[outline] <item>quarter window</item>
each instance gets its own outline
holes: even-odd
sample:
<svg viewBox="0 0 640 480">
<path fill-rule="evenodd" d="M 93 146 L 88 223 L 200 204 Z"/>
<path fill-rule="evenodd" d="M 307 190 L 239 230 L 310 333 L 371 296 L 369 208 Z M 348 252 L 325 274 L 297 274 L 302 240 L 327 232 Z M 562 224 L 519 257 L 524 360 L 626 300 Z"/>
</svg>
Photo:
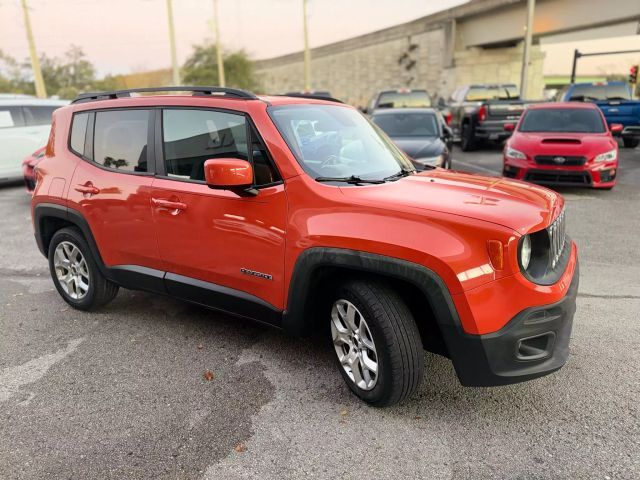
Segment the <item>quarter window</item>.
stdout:
<svg viewBox="0 0 640 480">
<path fill-rule="evenodd" d="M 71 132 L 70 145 L 72 150 L 79 155 L 84 155 L 85 147 L 85 142 L 87 126 L 89 115 L 88 113 L 82 113 L 74 115 Z"/>
<path fill-rule="evenodd" d="M 93 161 L 105 167 L 124 172 L 148 172 L 147 155 L 147 149 L 149 114 L 148 110 L 131 109 L 127 110 L 97 111 L 95 119 L 94 152 Z"/>
</svg>

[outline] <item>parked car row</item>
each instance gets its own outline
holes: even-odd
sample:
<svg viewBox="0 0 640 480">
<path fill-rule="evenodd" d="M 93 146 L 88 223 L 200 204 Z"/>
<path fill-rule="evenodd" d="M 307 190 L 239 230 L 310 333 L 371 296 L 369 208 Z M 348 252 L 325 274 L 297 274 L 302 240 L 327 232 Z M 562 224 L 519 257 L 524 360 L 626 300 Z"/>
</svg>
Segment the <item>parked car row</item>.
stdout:
<svg viewBox="0 0 640 480">
<path fill-rule="evenodd" d="M 516 124 L 528 107 L 535 106 L 536 114 L 551 119 L 558 117 L 559 104 L 553 104 L 550 111 L 536 106 L 546 103 L 521 100 L 515 84 L 472 84 L 456 88 L 447 101 L 439 100 L 437 108 L 433 108 L 430 93 L 424 89 L 398 89 L 384 90 L 375 94 L 364 111 L 407 154 L 418 169 L 437 167 L 452 168 L 451 152 L 453 142 L 458 140 L 463 151 L 475 150 L 485 141 L 503 141 L 509 138 L 515 129 L 520 134 L 525 134 Z M 33 169 L 43 154 L 42 145 L 46 142 L 53 110 L 69 102 L 37 99 L 24 95 L 0 95 L 0 182 L 16 180 L 22 177 L 28 190 L 33 191 Z M 562 127 L 542 125 L 536 135 L 564 133 L 575 136 L 599 135 L 605 137 L 620 135 L 626 148 L 635 148 L 640 142 L 640 101 L 632 99 L 632 91 L 625 82 L 573 84 L 558 93 L 557 98 L 564 102 L 585 102 L 594 104 L 601 110 L 604 120 L 607 132 L 585 131 L 582 124 L 563 123 Z M 524 159 L 506 155 L 516 148 L 509 142 L 504 154 L 504 174 L 510 177 L 548 184 L 590 185 L 610 189 L 615 183 L 617 167 L 601 175 L 602 166 L 589 170 L 591 150 L 578 148 L 577 140 L 572 147 L 558 148 L 553 152 L 559 160 L 566 154 L 585 158 L 581 165 L 573 165 L 568 161 L 552 164 L 536 163 L 536 168 L 549 171 L 539 173 L 521 163 Z M 331 92 L 324 90 L 309 90 L 297 92 L 287 92 L 287 96 L 331 99 Z M 571 113 L 567 110 L 563 114 L 569 123 L 581 115 L 593 115 L 593 112 Z M 319 135 L 306 148 L 322 145 L 323 137 Z M 22 168 L 19 162 L 24 157 Z M 549 173 L 555 169 L 558 173 Z"/>
<path fill-rule="evenodd" d="M 572 84 L 558 94 L 559 102 L 554 103 L 522 100 L 515 84 L 477 84 L 462 86 L 454 91 L 447 102 L 442 99 L 438 102 L 437 112 L 442 120 L 439 137 L 415 134 L 429 130 L 428 120 L 419 126 L 415 120 L 416 115 L 437 111 L 430 108 L 431 100 L 426 90 L 385 90 L 375 95 L 366 110 L 372 118 L 421 169 L 427 165 L 451 168 L 450 150 L 454 139 L 459 142 L 463 151 L 475 150 L 485 141 L 504 141 L 513 136 L 505 145 L 503 176 L 549 185 L 591 186 L 610 190 L 615 185 L 618 168 L 618 146 L 614 136 L 621 136 L 625 147 L 634 149 L 640 142 L 640 101 L 632 99 L 631 88 L 624 82 Z M 441 159 L 420 162 L 415 160 L 426 158 Z"/>
</svg>

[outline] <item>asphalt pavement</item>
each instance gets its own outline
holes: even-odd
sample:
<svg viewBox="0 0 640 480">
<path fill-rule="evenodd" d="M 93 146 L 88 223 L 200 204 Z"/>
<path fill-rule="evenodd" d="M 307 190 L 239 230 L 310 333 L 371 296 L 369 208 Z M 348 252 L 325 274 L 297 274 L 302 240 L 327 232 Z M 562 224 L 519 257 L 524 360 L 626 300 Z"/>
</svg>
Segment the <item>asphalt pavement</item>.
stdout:
<svg viewBox="0 0 640 480">
<path fill-rule="evenodd" d="M 19 186 L 0 188 L 0 430 L 0 479 L 309 479 L 640 479 L 640 150 L 622 150 L 619 184 L 614 190 L 562 189 L 568 205 L 568 232 L 579 245 L 581 280 L 568 364 L 555 374 L 522 384 L 491 388 L 460 387 L 449 360 L 425 352 L 425 377 L 418 394 L 405 404 L 387 409 L 370 408 L 352 396 L 334 366 L 330 344 L 322 339 L 293 339 L 271 329 L 160 296 L 121 290 L 116 300 L 96 314 L 71 310 L 54 290 L 45 261 L 34 242 L 29 209 L 30 196 Z M 492 147 L 470 154 L 454 150 L 453 168 L 495 175 L 501 170 L 500 149 Z"/>
</svg>

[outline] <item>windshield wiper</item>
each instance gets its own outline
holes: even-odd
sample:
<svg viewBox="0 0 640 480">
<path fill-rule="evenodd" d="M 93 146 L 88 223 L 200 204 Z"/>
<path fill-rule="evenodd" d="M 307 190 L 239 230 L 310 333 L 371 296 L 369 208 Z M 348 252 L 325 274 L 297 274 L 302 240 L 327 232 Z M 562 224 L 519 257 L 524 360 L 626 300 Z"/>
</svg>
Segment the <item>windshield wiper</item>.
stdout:
<svg viewBox="0 0 640 480">
<path fill-rule="evenodd" d="M 402 168 L 398 173 L 397 173 L 384 178 L 383 181 L 390 181 L 397 180 L 397 179 L 405 177 L 414 173 L 416 171 Z"/>
<path fill-rule="evenodd" d="M 606 97 L 606 100 L 620 100 L 625 101 L 629 99 L 623 97 L 617 96 L 613 96 L 611 97 Z"/>
<path fill-rule="evenodd" d="M 369 180 L 360 178 L 359 176 L 352 175 L 348 177 L 316 177 L 315 180 L 319 182 L 342 182 L 350 184 L 380 184 L 385 183 L 385 180 Z"/>
</svg>

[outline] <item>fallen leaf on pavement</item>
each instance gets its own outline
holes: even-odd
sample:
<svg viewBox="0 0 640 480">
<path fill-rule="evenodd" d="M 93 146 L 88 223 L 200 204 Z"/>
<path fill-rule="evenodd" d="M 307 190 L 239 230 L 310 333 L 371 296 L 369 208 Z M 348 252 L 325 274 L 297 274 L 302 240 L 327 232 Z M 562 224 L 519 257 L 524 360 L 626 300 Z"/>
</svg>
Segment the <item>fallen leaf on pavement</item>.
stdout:
<svg viewBox="0 0 640 480">
<path fill-rule="evenodd" d="M 213 380 L 214 376 L 214 373 L 209 370 L 206 370 L 203 375 L 203 377 L 206 381 L 210 381 Z"/>
<path fill-rule="evenodd" d="M 238 453 L 242 453 L 247 451 L 247 447 L 242 443 L 238 443 L 234 448 L 234 450 Z"/>
</svg>

